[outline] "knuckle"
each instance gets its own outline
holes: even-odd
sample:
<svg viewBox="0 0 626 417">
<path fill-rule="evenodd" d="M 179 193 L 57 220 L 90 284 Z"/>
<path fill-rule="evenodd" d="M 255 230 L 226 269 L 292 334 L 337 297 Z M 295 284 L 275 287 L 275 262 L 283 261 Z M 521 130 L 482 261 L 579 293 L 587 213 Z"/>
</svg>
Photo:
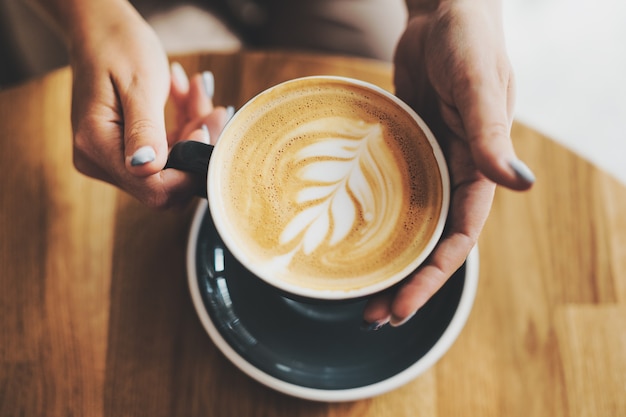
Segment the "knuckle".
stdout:
<svg viewBox="0 0 626 417">
<path fill-rule="evenodd" d="M 492 122 L 483 127 L 472 135 L 468 137 L 470 143 L 486 146 L 491 146 L 496 141 L 505 140 L 509 140 L 510 132 L 509 124 L 504 121 L 501 122 Z"/>
<path fill-rule="evenodd" d="M 155 131 L 156 127 L 154 123 L 149 119 L 137 119 L 130 123 L 125 127 L 125 142 L 132 144 L 140 142 L 143 138 L 151 132 Z"/>
<path fill-rule="evenodd" d="M 74 151 L 73 158 L 72 160 L 74 168 L 79 172 L 85 175 L 89 175 L 89 165 L 90 165 L 87 159 L 79 152 Z"/>
<path fill-rule="evenodd" d="M 98 173 L 101 173 L 102 169 L 99 163 L 97 157 L 95 157 L 93 148 L 89 144 L 84 135 L 79 134 L 74 137 L 74 142 L 72 158 L 72 162 L 75 169 L 82 174 L 94 178 L 99 177 Z"/>
<path fill-rule="evenodd" d="M 79 152 L 81 156 L 84 156 L 90 148 L 89 143 L 90 135 L 83 130 L 78 130 L 74 135 L 74 149 Z"/>
</svg>

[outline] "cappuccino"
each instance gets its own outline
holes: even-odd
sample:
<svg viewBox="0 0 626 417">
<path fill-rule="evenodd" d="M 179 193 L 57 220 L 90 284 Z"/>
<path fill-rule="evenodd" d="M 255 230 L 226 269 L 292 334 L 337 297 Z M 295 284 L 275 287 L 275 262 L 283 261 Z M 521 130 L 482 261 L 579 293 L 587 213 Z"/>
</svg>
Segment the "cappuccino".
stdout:
<svg viewBox="0 0 626 417">
<path fill-rule="evenodd" d="M 280 84 L 258 95 L 238 111 L 225 128 L 211 158 L 208 179 L 209 203 L 218 231 L 233 254 L 256 275 L 276 286 L 297 293 L 299 288 L 344 293 L 372 287 L 382 289 L 404 278 L 422 262 L 435 245 L 441 233 L 447 212 L 449 185 L 443 156 L 427 127 L 408 107 L 377 87 L 338 77 L 308 77 Z"/>
</svg>

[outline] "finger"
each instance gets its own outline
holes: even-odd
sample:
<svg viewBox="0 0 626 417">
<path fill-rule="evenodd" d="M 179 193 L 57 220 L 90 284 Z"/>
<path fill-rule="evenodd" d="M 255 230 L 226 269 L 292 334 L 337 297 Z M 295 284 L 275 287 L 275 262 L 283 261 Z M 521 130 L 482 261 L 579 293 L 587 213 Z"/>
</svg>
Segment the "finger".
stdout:
<svg viewBox="0 0 626 417">
<path fill-rule="evenodd" d="M 174 108 L 176 117 L 176 126 L 182 126 L 188 121 L 186 113 L 186 103 L 188 95 L 189 95 L 190 83 L 189 79 L 185 70 L 179 62 L 173 62 L 170 66 L 170 98 Z"/>
<path fill-rule="evenodd" d="M 177 126 L 179 127 L 168 136 L 168 142 L 170 146 L 181 140 L 186 140 L 190 132 L 201 127 L 205 123 L 202 119 L 209 116 L 213 112 L 214 108 L 212 100 L 214 89 L 214 78 L 211 72 L 206 71 L 200 74 L 196 74 L 188 86 L 186 94 L 177 96 L 176 88 L 172 83 L 172 90 L 170 95 L 173 99 L 177 112 Z"/>
<path fill-rule="evenodd" d="M 185 100 L 189 92 L 190 84 L 187 74 L 181 64 L 177 62 L 173 62 L 170 66 L 171 80 L 170 95 L 176 108 L 181 110 L 184 106 Z"/>
<path fill-rule="evenodd" d="M 191 80 L 189 92 L 185 105 L 185 109 L 188 120 L 191 120 L 208 115 L 213 111 L 213 98 L 215 86 L 213 73 L 209 71 L 202 72 L 204 73 L 194 75 Z"/>
<path fill-rule="evenodd" d="M 494 74 L 491 78 L 481 75 L 462 88 L 456 99 L 456 105 L 475 163 L 484 175 L 497 183 L 516 190 L 524 190 L 530 188 L 535 180 L 534 174 L 516 155 L 510 137 L 512 98 L 512 79 L 507 80 L 503 87 L 490 80 L 499 78 Z M 446 118 L 446 108 L 443 112 Z"/>
<path fill-rule="evenodd" d="M 124 126 L 124 148 L 126 168 L 131 174 L 140 177 L 153 175 L 161 171 L 166 162 L 168 146 L 165 127 L 164 110 L 167 93 L 165 89 L 160 95 L 158 86 L 154 82 L 145 84 L 138 81 L 132 85 L 132 90 L 118 87 L 123 114 Z"/>
<path fill-rule="evenodd" d="M 395 327 L 406 323 L 443 285 L 454 272 L 461 266 L 474 245 L 474 240 L 463 234 L 453 234 L 444 239 L 432 254 L 427 264 L 423 265 L 415 275 L 407 280 L 398 291 L 391 305 L 390 324 Z"/>
<path fill-rule="evenodd" d="M 232 117 L 234 113 L 234 109 L 231 105 L 227 107 L 219 107 L 214 110 L 210 115 L 206 116 L 201 119 L 202 123 L 207 129 L 209 133 L 209 143 L 215 145 L 220 136 L 220 135 L 226 124 Z"/>
<path fill-rule="evenodd" d="M 140 202 L 149 207 L 157 209 L 165 209 L 180 206 L 186 203 L 194 196 L 194 192 L 200 183 L 200 179 L 188 173 L 173 169 L 164 169 L 158 173 L 148 177 L 136 178 L 134 182 L 126 182 L 119 185 L 126 191 L 137 198 Z"/>
<path fill-rule="evenodd" d="M 202 190 L 206 191 L 206 177 L 201 176 L 173 169 L 164 169 L 162 178 L 166 192 L 170 195 L 170 199 L 175 201 L 180 200 L 185 201 L 193 195 L 198 195 Z M 202 125 L 201 129 L 195 129 L 188 135 L 187 140 L 191 140 L 210 144 L 210 136 L 209 131 L 206 125 Z M 178 173 L 172 173 L 168 171 L 178 171 Z"/>
<path fill-rule="evenodd" d="M 203 124 L 200 129 L 197 129 L 191 132 L 188 137 L 188 140 L 192 140 L 202 142 L 208 144 L 210 144 L 211 137 L 209 129 L 207 125 Z"/>
<path fill-rule="evenodd" d="M 188 123 L 180 132 L 178 140 L 188 140 L 193 131 L 200 129 L 205 125 L 210 143 L 215 144 L 220 134 L 228 120 L 232 117 L 234 110 L 235 109 L 230 106 L 226 108 L 222 107 L 217 107 L 209 114 L 205 116 Z"/>
<path fill-rule="evenodd" d="M 164 169 L 160 174 L 164 190 L 168 196 L 168 203 L 167 208 L 183 206 L 191 199 L 197 195 L 198 190 L 206 190 L 206 178 L 201 178 L 197 176 L 174 169 Z"/>
<path fill-rule="evenodd" d="M 189 79 L 183 67 L 177 62 L 173 62 L 170 66 L 170 81 L 171 79 L 170 88 L 170 98 L 175 111 L 176 123 L 178 129 L 188 123 L 188 119 L 186 107 L 187 98 L 189 94 L 190 84 Z M 168 135 L 168 143 L 170 139 Z"/>
<path fill-rule="evenodd" d="M 142 178 L 136 178 L 135 181 L 126 182 L 123 185 L 128 192 L 137 197 L 140 201 L 148 206 L 161 209 L 174 207 L 182 205 L 188 202 L 191 197 L 197 195 L 198 191 L 206 188 L 206 178 L 186 172 L 174 169 L 164 169 L 158 173 L 148 177 Z M 193 140 L 207 143 L 208 139 L 205 129 L 196 129 L 189 134 L 188 140 Z"/>
<path fill-rule="evenodd" d="M 205 117 L 205 122 L 211 132 L 211 143 L 215 145 L 219 139 L 221 133 L 225 126 L 235 114 L 235 110 L 234 106 L 228 106 L 225 108 L 221 107 L 221 108 L 215 110 L 212 115 L 214 117 L 207 119 Z"/>
<path fill-rule="evenodd" d="M 468 183 L 462 183 L 454 192 L 453 199 L 446 231 L 444 236 L 423 266 L 400 287 L 390 306 L 390 324 L 396 326 L 403 324 L 415 314 L 441 287 L 447 280 L 463 263 L 476 242 L 488 215 L 496 186 L 486 178 Z"/>
<path fill-rule="evenodd" d="M 369 329 L 378 329 L 391 320 L 391 305 L 394 293 L 390 291 L 387 291 L 372 297 L 368 300 L 364 310 L 363 320 L 371 325 L 366 327 Z"/>
<path fill-rule="evenodd" d="M 189 124 L 182 131 L 181 139 L 188 140 L 194 140 L 206 143 L 215 144 L 220 133 L 226 123 L 232 116 L 235 110 L 230 106 L 228 108 L 218 107 L 208 115 Z M 163 173 L 163 181 L 168 181 L 170 185 L 166 188 L 168 193 L 173 193 L 176 195 L 171 199 L 184 201 L 200 190 L 206 189 L 206 178 L 202 178 L 173 169 L 166 169 Z M 165 171 L 177 171 L 176 175 Z M 188 191 L 192 191 L 191 195 Z"/>
</svg>

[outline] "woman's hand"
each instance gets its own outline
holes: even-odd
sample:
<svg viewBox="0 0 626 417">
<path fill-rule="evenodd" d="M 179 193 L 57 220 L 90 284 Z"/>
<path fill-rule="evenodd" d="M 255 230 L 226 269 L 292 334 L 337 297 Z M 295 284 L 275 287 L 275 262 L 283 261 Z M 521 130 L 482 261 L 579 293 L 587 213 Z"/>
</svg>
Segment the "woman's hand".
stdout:
<svg viewBox="0 0 626 417">
<path fill-rule="evenodd" d="M 168 147 L 164 117 L 164 107 L 169 94 L 170 80 L 168 60 L 154 32 L 130 6 L 117 8 L 117 16 L 110 18 L 103 16 L 102 23 L 96 26 L 85 36 L 71 41 L 70 53 L 73 72 L 72 124 L 74 131 L 74 163 L 78 170 L 87 175 L 113 184 L 125 190 L 150 206 L 162 207 L 185 195 L 186 177 L 175 172 L 161 171 L 166 162 Z"/>
<path fill-rule="evenodd" d="M 400 325 L 412 317 L 463 263 L 476 242 L 490 211 L 496 183 L 518 191 L 528 189 L 534 181 L 533 173 L 516 157 L 510 138 L 510 130 L 513 118 L 514 88 L 513 72 L 506 54 L 499 8 L 476 1 L 443 2 L 436 11 L 412 17 L 398 46 L 395 59 L 395 78 L 396 94 L 414 108 L 432 129 L 445 153 L 451 177 L 451 207 L 443 237 L 427 261 L 394 292 L 389 292 L 371 299 L 365 309 L 364 319 L 376 327 L 388 322 L 392 325 Z"/>
<path fill-rule="evenodd" d="M 70 52 L 74 76 L 72 114 L 72 123 L 74 130 L 74 163 L 78 170 L 87 175 L 110 183 L 126 191 L 148 206 L 162 208 L 183 203 L 192 197 L 196 179 L 189 174 L 170 169 L 164 170 L 169 148 L 177 141 L 191 138 L 193 130 L 199 130 L 204 123 L 217 136 L 226 116 L 223 108 L 213 113 L 212 95 L 208 95 L 203 78 L 199 75 L 190 83 L 180 65 L 171 75 L 167 57 L 155 33 L 131 6 L 117 8 L 113 17 L 102 16 L 102 23 L 92 28 L 84 36 L 70 42 Z M 166 135 L 164 109 L 171 90 L 172 99 L 178 112 L 179 125 L 173 134 Z M 194 137 L 203 138 L 207 133 L 195 132 Z"/>
</svg>

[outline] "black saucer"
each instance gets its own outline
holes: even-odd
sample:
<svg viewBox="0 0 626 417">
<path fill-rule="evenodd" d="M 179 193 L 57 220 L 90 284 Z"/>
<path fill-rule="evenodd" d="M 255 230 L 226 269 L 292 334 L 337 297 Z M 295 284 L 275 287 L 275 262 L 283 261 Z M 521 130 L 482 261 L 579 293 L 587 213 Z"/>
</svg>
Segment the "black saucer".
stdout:
<svg viewBox="0 0 626 417">
<path fill-rule="evenodd" d="M 190 236 L 188 258 L 190 286 L 196 309 L 209 335 L 226 356 L 242 370 L 260 382 L 292 395 L 310 399 L 335 400 L 349 400 L 374 395 L 394 388 L 412 379 L 429 367 L 448 349 L 462 328 L 473 303 L 476 286 L 477 259 L 470 258 L 448 281 L 436 295 L 406 324 L 398 328 L 386 326 L 377 331 L 362 330 L 362 313 L 365 301 L 345 302 L 338 304 L 308 304 L 286 298 L 249 272 L 229 253 L 216 231 L 204 200 L 198 208 Z M 474 271 L 468 284 L 468 269 Z M 473 266 L 468 268 L 470 260 Z"/>
</svg>

